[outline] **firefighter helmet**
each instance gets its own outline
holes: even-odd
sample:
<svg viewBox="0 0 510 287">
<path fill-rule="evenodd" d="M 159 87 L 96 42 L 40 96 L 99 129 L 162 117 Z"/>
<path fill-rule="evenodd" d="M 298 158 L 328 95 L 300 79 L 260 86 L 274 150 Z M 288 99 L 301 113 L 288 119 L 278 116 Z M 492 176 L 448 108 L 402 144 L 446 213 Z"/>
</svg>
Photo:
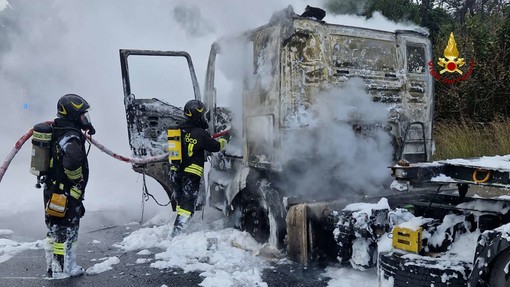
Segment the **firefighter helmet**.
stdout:
<svg viewBox="0 0 510 287">
<path fill-rule="evenodd" d="M 185 116 L 193 122 L 197 122 L 203 119 L 204 114 L 205 115 L 206 111 L 206 107 L 204 103 L 198 100 L 189 100 L 185 105 L 184 110 Z"/>
<path fill-rule="evenodd" d="M 79 96 L 75 94 L 66 94 L 60 98 L 57 104 L 57 115 L 60 117 L 66 118 L 73 121 L 77 120 L 82 114 L 86 113 L 90 106 L 86 100 Z"/>
</svg>

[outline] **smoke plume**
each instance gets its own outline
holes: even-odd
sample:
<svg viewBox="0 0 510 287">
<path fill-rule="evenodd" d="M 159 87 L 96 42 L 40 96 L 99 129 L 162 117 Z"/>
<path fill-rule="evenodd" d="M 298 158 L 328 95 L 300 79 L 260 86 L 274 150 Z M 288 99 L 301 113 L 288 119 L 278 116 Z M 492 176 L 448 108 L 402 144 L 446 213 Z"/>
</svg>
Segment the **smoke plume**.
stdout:
<svg viewBox="0 0 510 287">
<path fill-rule="evenodd" d="M 393 149 L 389 133 L 383 129 L 387 119 L 388 107 L 383 104 L 373 102 L 370 95 L 365 91 L 362 79 L 351 79 L 345 83 L 344 87 L 321 92 L 309 109 L 302 110 L 293 118 L 294 122 L 288 123 L 291 127 L 290 136 L 283 140 L 279 155 L 283 162 L 288 162 L 291 166 L 285 176 L 287 188 L 292 189 L 296 196 L 311 199 L 330 199 L 352 197 L 380 193 L 390 179 L 388 167 L 392 159 Z"/>
</svg>

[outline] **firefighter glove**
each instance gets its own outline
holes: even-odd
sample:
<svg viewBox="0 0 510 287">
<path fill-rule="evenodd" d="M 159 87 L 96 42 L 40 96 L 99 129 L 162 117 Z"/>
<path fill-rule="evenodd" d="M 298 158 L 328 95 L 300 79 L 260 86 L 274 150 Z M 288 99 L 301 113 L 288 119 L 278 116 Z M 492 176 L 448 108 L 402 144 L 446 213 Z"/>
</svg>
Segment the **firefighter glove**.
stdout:
<svg viewBox="0 0 510 287">
<path fill-rule="evenodd" d="M 226 145 L 228 142 L 226 139 L 222 138 L 221 137 L 218 141 L 220 144 L 220 149 L 223 149 Z"/>
</svg>

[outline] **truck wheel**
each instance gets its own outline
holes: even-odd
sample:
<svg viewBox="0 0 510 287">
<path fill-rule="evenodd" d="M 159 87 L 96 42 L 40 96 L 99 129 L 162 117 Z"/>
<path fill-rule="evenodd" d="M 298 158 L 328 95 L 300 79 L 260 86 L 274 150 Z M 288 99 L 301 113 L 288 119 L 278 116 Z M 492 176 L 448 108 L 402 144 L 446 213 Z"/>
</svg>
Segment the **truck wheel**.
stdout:
<svg viewBox="0 0 510 287">
<path fill-rule="evenodd" d="M 267 216 L 267 212 L 262 206 L 260 199 L 248 198 L 243 196 L 240 203 L 240 216 L 239 226 L 240 230 L 246 231 L 252 235 L 257 242 L 267 242 L 269 238 L 269 221 Z"/>
<path fill-rule="evenodd" d="M 510 286 L 510 271 L 508 270 L 508 266 L 510 262 L 510 250 L 505 250 L 507 251 L 502 252 L 495 261 L 491 269 L 490 273 L 489 286 Z"/>
<path fill-rule="evenodd" d="M 262 243 L 269 242 L 279 248 L 283 248 L 283 241 L 285 234 L 285 220 L 283 204 L 277 191 L 271 188 L 262 181 L 257 182 L 252 188 L 247 188 L 239 193 L 234 200 L 233 205 L 238 212 L 232 213 L 240 215 L 240 217 L 236 224 L 239 229 L 248 232 L 257 242 Z M 273 238 L 276 242 L 270 242 Z"/>
<path fill-rule="evenodd" d="M 471 270 L 470 264 L 466 262 L 447 262 L 451 266 L 445 269 L 444 264 L 438 264 L 438 261 L 422 259 L 415 255 L 411 257 L 405 257 L 401 252 L 392 251 L 390 252 L 384 252 L 379 254 L 379 262 L 378 267 L 380 276 L 380 280 L 388 280 L 393 281 L 393 286 L 421 286 L 425 287 L 436 286 L 466 286 L 468 277 Z"/>
</svg>

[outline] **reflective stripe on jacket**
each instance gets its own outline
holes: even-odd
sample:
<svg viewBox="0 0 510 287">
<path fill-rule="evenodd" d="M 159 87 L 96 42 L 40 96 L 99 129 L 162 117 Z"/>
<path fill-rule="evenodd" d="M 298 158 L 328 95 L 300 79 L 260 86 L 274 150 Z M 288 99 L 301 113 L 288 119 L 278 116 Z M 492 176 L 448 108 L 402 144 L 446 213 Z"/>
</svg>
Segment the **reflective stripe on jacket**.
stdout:
<svg viewBox="0 0 510 287">
<path fill-rule="evenodd" d="M 202 128 L 196 127 L 190 128 L 182 128 L 182 139 L 183 153 L 182 162 L 179 166 L 179 172 L 183 173 L 193 174 L 201 177 L 203 173 L 205 158 L 205 151 L 216 152 L 220 150 L 220 143 L 211 137 L 208 131 Z"/>
</svg>

